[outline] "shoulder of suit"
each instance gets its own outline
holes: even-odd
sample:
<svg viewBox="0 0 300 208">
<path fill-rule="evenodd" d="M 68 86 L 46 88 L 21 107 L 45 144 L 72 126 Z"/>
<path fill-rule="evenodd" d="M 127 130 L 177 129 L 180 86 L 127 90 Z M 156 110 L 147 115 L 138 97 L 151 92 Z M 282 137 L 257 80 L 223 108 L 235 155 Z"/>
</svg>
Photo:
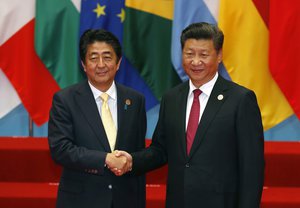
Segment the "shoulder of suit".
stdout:
<svg viewBox="0 0 300 208">
<path fill-rule="evenodd" d="M 116 83 L 117 92 L 118 91 L 120 91 L 126 94 L 133 95 L 133 96 L 142 97 L 144 98 L 144 95 L 138 91 L 130 87 L 126 86 L 122 84 Z"/>
<path fill-rule="evenodd" d="M 55 93 L 55 94 L 59 95 L 63 95 L 72 94 L 78 91 L 83 88 L 88 87 L 88 83 L 87 80 L 83 80 L 85 81 L 82 81 L 78 83 L 68 86 L 62 89 Z"/>
<path fill-rule="evenodd" d="M 230 90 L 232 90 L 236 92 L 236 93 L 245 94 L 251 92 L 255 93 L 253 92 L 254 91 L 240 84 L 233 81 L 230 81 L 223 78 L 223 82 L 226 83 L 226 84 Z"/>
<path fill-rule="evenodd" d="M 172 88 L 165 92 L 167 93 L 164 94 L 164 98 L 166 96 L 173 96 L 177 94 L 182 91 L 190 89 L 189 88 L 189 82 L 187 81 L 184 82 L 179 84 Z"/>
</svg>

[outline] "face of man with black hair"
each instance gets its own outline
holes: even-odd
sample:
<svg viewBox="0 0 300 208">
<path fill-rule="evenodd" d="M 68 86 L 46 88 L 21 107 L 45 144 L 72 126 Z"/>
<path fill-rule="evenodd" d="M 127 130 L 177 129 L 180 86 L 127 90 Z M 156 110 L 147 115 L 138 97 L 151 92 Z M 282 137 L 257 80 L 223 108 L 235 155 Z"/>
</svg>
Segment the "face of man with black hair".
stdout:
<svg viewBox="0 0 300 208">
<path fill-rule="evenodd" d="M 84 63 L 82 62 L 83 67 L 88 79 L 93 86 L 100 90 L 104 92 L 108 90 L 111 85 L 120 66 L 121 60 L 117 60 L 117 56 L 111 45 L 107 44 L 108 43 L 102 42 L 97 41 L 89 45 L 88 45 Z"/>
<path fill-rule="evenodd" d="M 218 65 L 222 60 L 222 49 L 218 53 L 216 50 L 213 43 L 213 40 L 199 39 L 200 40 L 194 39 L 187 39 L 184 44 L 182 52 L 182 64 L 185 71 L 191 80 L 193 84 L 197 87 L 199 87 L 208 82 L 214 77 L 218 69 Z"/>
</svg>

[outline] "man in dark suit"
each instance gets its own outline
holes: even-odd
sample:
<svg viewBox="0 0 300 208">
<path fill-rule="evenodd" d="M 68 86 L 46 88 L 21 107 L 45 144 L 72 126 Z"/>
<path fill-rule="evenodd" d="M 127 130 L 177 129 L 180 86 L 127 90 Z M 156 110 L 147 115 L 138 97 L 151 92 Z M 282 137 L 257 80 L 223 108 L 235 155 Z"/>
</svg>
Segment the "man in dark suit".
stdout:
<svg viewBox="0 0 300 208">
<path fill-rule="evenodd" d="M 100 208 L 122 208 L 126 207 L 145 208 L 145 175 L 135 176 L 128 173 L 120 177 L 115 176 L 108 168 L 114 167 L 128 171 L 129 167 L 125 157 L 117 160 L 112 152 L 114 149 L 118 149 L 133 152 L 143 149 L 145 145 L 146 117 L 145 108 L 145 99 L 141 94 L 129 88 L 113 82 L 121 61 L 121 45 L 113 34 L 104 30 L 88 30 L 80 37 L 80 56 L 84 70 L 87 76 L 87 80 L 64 89 L 54 95 L 52 107 L 50 112 L 49 131 L 48 136 L 51 154 L 55 162 L 63 166 L 63 170 L 59 186 L 57 200 L 57 207 L 68 208 Z M 104 123 L 104 113 L 107 117 Z M 103 97 L 104 93 L 108 101 Z"/>
<path fill-rule="evenodd" d="M 264 178 L 264 137 L 260 112 L 254 92 L 230 81 L 225 80 L 217 72 L 219 64 L 222 60 L 222 48 L 224 36 L 222 32 L 217 26 L 206 23 L 194 23 L 183 30 L 181 37 L 183 68 L 190 79 L 167 92 L 163 97 L 161 103 L 159 118 L 152 140 L 152 144 L 144 150 L 132 154 L 133 164 L 132 172 L 145 172 L 156 168 L 168 163 L 168 170 L 166 207 L 171 208 L 259 208 Z M 128 153 L 121 151 L 117 155 L 124 155 L 131 159 Z"/>
</svg>

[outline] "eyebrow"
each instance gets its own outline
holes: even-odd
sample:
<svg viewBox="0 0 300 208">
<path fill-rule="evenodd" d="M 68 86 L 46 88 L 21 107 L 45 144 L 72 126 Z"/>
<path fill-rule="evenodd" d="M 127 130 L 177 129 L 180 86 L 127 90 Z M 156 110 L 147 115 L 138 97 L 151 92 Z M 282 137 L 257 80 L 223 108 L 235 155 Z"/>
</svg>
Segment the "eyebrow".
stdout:
<svg viewBox="0 0 300 208">
<path fill-rule="evenodd" d="M 198 51 L 198 49 L 193 48 L 186 48 L 188 49 L 184 49 L 183 52 L 194 51 Z M 211 50 L 207 49 L 199 49 L 201 52 L 208 52 Z"/>
<path fill-rule="evenodd" d="M 89 54 L 89 56 L 98 55 L 98 53 L 97 52 L 93 52 Z"/>
<path fill-rule="evenodd" d="M 105 51 L 101 54 L 108 55 L 112 55 L 112 52 L 110 51 Z"/>
<path fill-rule="evenodd" d="M 101 53 L 101 54 L 97 52 L 92 52 L 88 55 L 90 56 L 99 55 L 110 55 L 113 53 L 110 51 L 105 51 Z"/>
</svg>

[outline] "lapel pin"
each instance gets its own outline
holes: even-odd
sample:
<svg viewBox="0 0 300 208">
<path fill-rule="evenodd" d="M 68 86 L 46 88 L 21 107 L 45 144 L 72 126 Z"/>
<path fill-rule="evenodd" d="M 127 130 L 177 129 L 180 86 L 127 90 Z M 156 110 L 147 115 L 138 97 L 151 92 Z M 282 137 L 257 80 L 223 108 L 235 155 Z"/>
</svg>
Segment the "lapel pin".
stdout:
<svg viewBox="0 0 300 208">
<path fill-rule="evenodd" d="M 131 106 L 131 100 L 130 99 L 126 99 L 125 104 L 129 106 L 130 104 Z"/>
<path fill-rule="evenodd" d="M 130 99 L 126 99 L 125 102 L 124 109 L 127 110 L 128 106 L 131 105 L 131 100 Z"/>
<path fill-rule="evenodd" d="M 224 96 L 221 94 L 217 96 L 217 99 L 221 101 L 222 99 L 223 101 Z"/>
</svg>

